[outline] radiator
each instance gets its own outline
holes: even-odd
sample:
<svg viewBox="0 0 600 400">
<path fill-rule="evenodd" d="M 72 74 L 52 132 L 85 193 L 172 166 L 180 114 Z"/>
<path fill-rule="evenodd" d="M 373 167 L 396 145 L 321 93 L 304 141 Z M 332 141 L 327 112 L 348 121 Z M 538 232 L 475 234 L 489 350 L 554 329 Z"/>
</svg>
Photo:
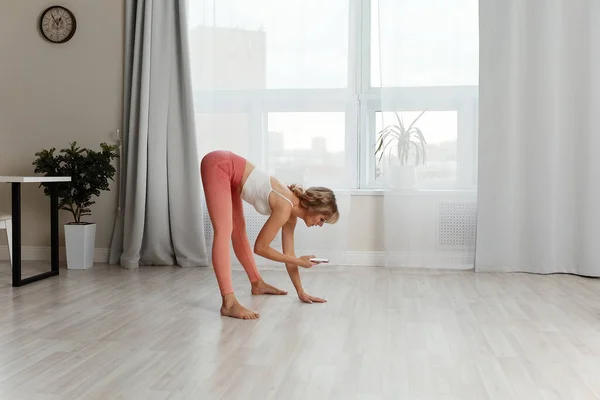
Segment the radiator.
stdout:
<svg viewBox="0 0 600 400">
<path fill-rule="evenodd" d="M 260 231 L 267 220 L 269 216 L 264 216 L 258 213 L 252 206 L 245 202 L 243 202 L 245 220 L 248 239 L 249 239 L 251 246 L 253 246 Z M 205 200 L 203 198 L 203 212 L 204 232 L 208 250 L 212 247 L 213 237 L 213 230 Z M 274 240 L 275 241 L 280 240 L 280 234 L 278 234 Z"/>
<path fill-rule="evenodd" d="M 442 202 L 438 205 L 437 228 L 437 246 L 442 249 L 475 249 L 477 218 L 477 204 L 470 202 L 466 203 L 460 202 Z"/>
</svg>

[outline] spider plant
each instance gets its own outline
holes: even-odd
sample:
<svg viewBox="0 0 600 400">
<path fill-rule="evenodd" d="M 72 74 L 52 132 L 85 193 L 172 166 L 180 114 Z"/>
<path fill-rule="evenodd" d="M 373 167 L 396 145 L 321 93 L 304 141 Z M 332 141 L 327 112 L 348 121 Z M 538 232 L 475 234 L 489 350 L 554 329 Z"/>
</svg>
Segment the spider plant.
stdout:
<svg viewBox="0 0 600 400">
<path fill-rule="evenodd" d="M 375 145 L 377 148 L 375 155 L 379 154 L 379 160 L 380 162 L 387 149 L 391 156 L 394 143 L 397 150 L 396 156 L 399 160 L 401 165 L 408 165 L 410 154 L 414 151 L 415 166 L 426 164 L 426 140 L 421 130 L 414 125 L 427 110 L 424 110 L 412 121 L 408 127 L 404 124 L 402 117 L 398 113 L 394 113 L 397 120 L 397 124 L 388 125 L 383 130 L 378 133 L 378 138 Z"/>
</svg>

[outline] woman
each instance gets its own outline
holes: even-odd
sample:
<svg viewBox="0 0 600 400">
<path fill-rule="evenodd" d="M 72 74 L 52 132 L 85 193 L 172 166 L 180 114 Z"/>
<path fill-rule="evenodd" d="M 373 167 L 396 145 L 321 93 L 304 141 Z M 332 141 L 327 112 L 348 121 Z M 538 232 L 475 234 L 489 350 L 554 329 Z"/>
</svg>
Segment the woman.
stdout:
<svg viewBox="0 0 600 400">
<path fill-rule="evenodd" d="M 229 242 L 231 237 L 235 254 L 245 270 L 250 280 L 253 294 L 263 294 L 284 295 L 288 293 L 265 283 L 258 272 L 252 251 L 246 234 L 242 200 L 248 201 L 259 213 L 270 216 L 258 235 L 253 252 L 270 260 L 285 263 L 290 277 L 301 301 L 309 303 L 326 301 L 306 294 L 303 290 L 298 271 L 298 266 L 309 268 L 317 264 L 309 260 L 315 256 L 296 257 L 294 251 L 294 231 L 298 218 L 302 219 L 307 226 L 321 226 L 325 223 L 335 223 L 339 217 L 335 195 L 330 189 L 318 187 L 305 190 L 295 185 L 286 186 L 257 168 L 245 159 L 229 151 L 214 151 L 203 157 L 201 164 L 201 174 L 208 210 L 214 231 L 212 254 L 213 266 L 222 297 L 221 315 L 243 319 L 257 319 L 259 314 L 245 308 L 237 300 L 234 294 L 231 276 L 231 266 Z M 283 254 L 269 246 L 281 228 L 282 230 Z"/>
</svg>

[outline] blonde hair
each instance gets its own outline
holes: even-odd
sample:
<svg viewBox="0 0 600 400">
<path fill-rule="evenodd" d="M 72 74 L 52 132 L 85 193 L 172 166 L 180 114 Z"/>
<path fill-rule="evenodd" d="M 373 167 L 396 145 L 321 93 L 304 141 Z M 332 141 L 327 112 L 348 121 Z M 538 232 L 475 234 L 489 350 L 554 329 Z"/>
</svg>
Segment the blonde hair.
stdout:
<svg viewBox="0 0 600 400">
<path fill-rule="evenodd" d="M 288 187 L 299 200 L 302 207 L 306 208 L 309 212 L 316 213 L 320 213 L 326 216 L 327 220 L 326 223 L 334 224 L 339 220 L 339 214 L 335 194 L 331 189 L 323 187 L 311 187 L 305 190 L 302 186 L 293 184 Z"/>
</svg>

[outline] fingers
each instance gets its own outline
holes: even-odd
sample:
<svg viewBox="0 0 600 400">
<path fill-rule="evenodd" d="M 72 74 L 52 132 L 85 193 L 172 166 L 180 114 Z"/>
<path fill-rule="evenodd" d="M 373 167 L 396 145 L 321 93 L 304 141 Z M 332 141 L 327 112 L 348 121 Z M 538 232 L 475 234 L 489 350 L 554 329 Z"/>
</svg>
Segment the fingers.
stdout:
<svg viewBox="0 0 600 400">
<path fill-rule="evenodd" d="M 308 304 L 319 303 L 326 303 L 327 301 L 327 300 L 312 296 L 308 295 L 305 296 L 300 298 L 301 300 L 302 301 Z"/>
<path fill-rule="evenodd" d="M 314 297 L 311 296 L 311 300 L 314 302 L 320 303 L 324 303 L 327 301 L 325 300 L 320 298 Z"/>
<path fill-rule="evenodd" d="M 299 295 L 299 299 L 303 302 L 310 304 L 312 303 L 311 296 L 306 294 L 301 294 L 303 295 Z"/>
</svg>

